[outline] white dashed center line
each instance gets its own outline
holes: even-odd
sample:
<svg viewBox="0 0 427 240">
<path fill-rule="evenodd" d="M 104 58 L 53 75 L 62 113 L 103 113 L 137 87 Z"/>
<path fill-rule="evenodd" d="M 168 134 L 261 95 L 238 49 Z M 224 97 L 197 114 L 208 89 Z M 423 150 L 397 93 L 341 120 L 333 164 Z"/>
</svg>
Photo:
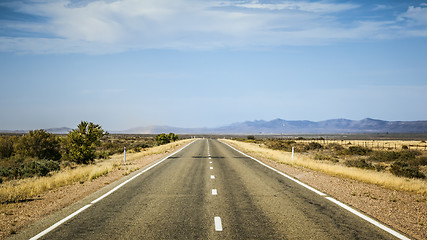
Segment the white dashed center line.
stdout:
<svg viewBox="0 0 427 240">
<path fill-rule="evenodd" d="M 220 217 L 216 216 L 215 218 L 214 216 L 215 231 L 223 231 L 221 219 Z M 211 160 L 212 158 L 210 154 L 209 142 L 208 145 L 208 159 Z M 212 195 L 217 195 L 217 189 L 212 189 Z M 210 179 L 215 179 L 215 175 L 210 175 Z M 212 161 L 209 161 L 209 164 L 212 164 Z M 213 167 L 210 167 L 211 170 L 213 170 Z"/>
<path fill-rule="evenodd" d="M 215 227 L 215 231 L 223 231 L 221 220 L 221 218 L 219 217 L 214 217 Z"/>
</svg>

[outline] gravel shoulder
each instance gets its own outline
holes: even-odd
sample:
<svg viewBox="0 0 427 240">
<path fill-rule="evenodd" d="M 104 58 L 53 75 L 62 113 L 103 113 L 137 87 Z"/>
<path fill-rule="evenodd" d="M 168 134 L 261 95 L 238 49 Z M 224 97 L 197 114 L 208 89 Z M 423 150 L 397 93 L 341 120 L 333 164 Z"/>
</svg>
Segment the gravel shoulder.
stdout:
<svg viewBox="0 0 427 240">
<path fill-rule="evenodd" d="M 427 199 L 424 195 L 386 189 L 376 185 L 363 183 L 358 181 L 331 176 L 302 167 L 294 167 L 276 162 L 265 158 L 256 157 L 256 158 L 273 167 L 343 202 L 391 227 L 404 233 L 416 239 L 427 239 Z M 237 150 L 245 151 L 237 146 L 233 145 Z"/>
</svg>

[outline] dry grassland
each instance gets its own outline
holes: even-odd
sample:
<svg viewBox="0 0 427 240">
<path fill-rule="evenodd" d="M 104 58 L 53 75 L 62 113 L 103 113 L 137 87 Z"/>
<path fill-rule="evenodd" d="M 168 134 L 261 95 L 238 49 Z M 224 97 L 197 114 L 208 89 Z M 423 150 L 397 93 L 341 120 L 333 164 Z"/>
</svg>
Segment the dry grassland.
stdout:
<svg viewBox="0 0 427 240">
<path fill-rule="evenodd" d="M 355 146 L 360 146 L 369 148 L 375 150 L 401 150 L 406 148 L 412 150 L 416 150 L 420 151 L 425 152 L 427 151 L 427 143 L 423 141 L 395 140 L 331 140 L 327 139 L 323 140 L 312 140 L 306 139 L 308 140 L 295 140 L 293 141 L 306 143 L 313 142 L 317 142 L 323 144 L 336 143 L 346 147 Z"/>
<path fill-rule="evenodd" d="M 344 166 L 325 162 L 317 161 L 303 154 L 295 153 L 293 160 L 290 152 L 286 152 L 278 150 L 272 150 L 267 148 L 262 145 L 231 140 L 222 140 L 232 144 L 242 149 L 247 153 L 255 157 L 267 158 L 279 163 L 293 166 L 297 166 L 306 168 L 325 173 L 329 175 L 334 176 L 351 179 L 367 183 L 381 186 L 393 190 L 405 191 L 422 194 L 427 197 L 427 181 L 423 180 L 398 177 L 386 172 L 378 172 L 374 170 L 368 170 Z"/>
<path fill-rule="evenodd" d="M 117 154 L 108 159 L 100 160 L 96 161 L 95 164 L 83 166 L 77 166 L 74 168 L 65 169 L 55 173 L 47 177 L 37 177 L 7 182 L 0 185 L 0 203 L 23 201 L 28 200 L 37 196 L 42 193 L 56 188 L 73 184 L 77 182 L 83 183 L 107 174 L 115 169 L 125 168 L 128 174 L 139 169 L 135 167 L 123 166 L 123 154 Z M 150 148 L 138 153 L 126 153 L 126 165 L 131 165 L 132 161 L 149 155 L 164 153 L 180 145 L 185 144 L 193 140 L 188 139 Z"/>
</svg>

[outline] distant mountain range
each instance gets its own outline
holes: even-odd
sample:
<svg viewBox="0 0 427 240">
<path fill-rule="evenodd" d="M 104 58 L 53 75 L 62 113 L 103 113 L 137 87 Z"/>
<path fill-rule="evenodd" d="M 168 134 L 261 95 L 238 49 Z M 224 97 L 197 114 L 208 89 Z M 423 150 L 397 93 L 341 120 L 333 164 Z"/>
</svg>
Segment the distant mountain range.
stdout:
<svg viewBox="0 0 427 240">
<path fill-rule="evenodd" d="M 278 118 L 270 121 L 258 120 L 241 122 L 215 128 L 182 128 L 167 126 L 154 126 L 134 128 L 122 131 L 111 131 L 111 133 L 136 134 L 148 134 L 169 133 L 171 132 L 179 134 L 308 134 L 321 133 L 325 134 L 348 133 L 427 133 L 427 121 L 387 121 L 368 118 L 360 120 L 336 119 L 315 122 L 306 120 L 298 121 L 289 121 Z M 64 127 L 62 128 L 55 128 L 45 129 L 49 132 L 59 134 L 67 133 L 73 129 Z M 0 132 L 7 133 L 25 133 L 29 130 L 9 130 L 1 131 Z"/>
<path fill-rule="evenodd" d="M 62 127 L 60 128 L 54 128 L 44 129 L 48 132 L 58 134 L 66 134 L 73 129 L 66 127 Z M 23 133 L 27 133 L 31 130 L 0 130 L 0 133 L 12 133 L 16 134 Z"/>
<path fill-rule="evenodd" d="M 334 119 L 316 122 L 304 120 L 302 121 L 290 121 L 279 119 L 268 121 L 261 120 L 241 122 L 215 128 L 180 128 L 165 126 L 157 126 L 134 128 L 125 131 L 122 133 L 145 134 L 165 133 L 172 132 L 182 134 L 296 134 L 301 133 L 305 134 L 316 133 L 403 133 L 427 133 L 427 121 L 386 121 L 367 118 L 359 121 L 344 119 Z"/>
</svg>

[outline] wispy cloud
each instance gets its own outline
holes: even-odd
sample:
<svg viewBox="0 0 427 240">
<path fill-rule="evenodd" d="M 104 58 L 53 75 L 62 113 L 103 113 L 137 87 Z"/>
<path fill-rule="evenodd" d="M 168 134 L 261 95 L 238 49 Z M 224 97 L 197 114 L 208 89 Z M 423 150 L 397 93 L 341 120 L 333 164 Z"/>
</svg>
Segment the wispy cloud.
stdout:
<svg viewBox="0 0 427 240">
<path fill-rule="evenodd" d="M 404 32 L 408 35 L 413 36 L 420 36 L 427 37 L 427 4 L 422 4 L 418 7 L 410 6 L 406 12 L 398 16 L 399 21 L 404 23 L 407 28 Z"/>
<path fill-rule="evenodd" d="M 384 10 L 391 9 L 391 6 L 389 5 L 376 4 L 374 8 L 372 9 L 376 11 L 379 10 Z"/>
<path fill-rule="evenodd" d="M 0 51 L 31 53 L 69 53 L 78 52 L 98 54 L 118 52 L 136 49 L 198 49 L 239 48 L 290 45 L 314 45 L 346 40 L 357 40 L 395 37 L 396 30 L 406 36 L 427 36 L 427 9 L 426 5 L 411 6 L 394 21 L 368 21 L 357 19 L 344 23 L 341 19 L 347 12 L 359 8 L 358 4 L 317 1 L 283 1 L 276 3 L 264 3 L 260 1 L 232 1 L 160 0 L 83 1 L 71 2 L 66 0 L 52 1 L 54 0 L 34 1 L 4 4 L 16 12 L 37 16 L 43 19 L 39 21 L 2 21 L 3 28 L 20 32 L 37 33 L 37 37 L 15 36 L 0 35 Z"/>
<path fill-rule="evenodd" d="M 278 10 L 300 11 L 307 12 L 326 13 L 339 12 L 356 8 L 360 7 L 357 4 L 339 3 L 314 2 L 296 1 L 294 2 L 290 1 L 278 3 L 262 3 L 259 1 L 253 1 L 251 2 L 246 2 L 231 4 L 240 7 L 257 9 Z"/>
</svg>

